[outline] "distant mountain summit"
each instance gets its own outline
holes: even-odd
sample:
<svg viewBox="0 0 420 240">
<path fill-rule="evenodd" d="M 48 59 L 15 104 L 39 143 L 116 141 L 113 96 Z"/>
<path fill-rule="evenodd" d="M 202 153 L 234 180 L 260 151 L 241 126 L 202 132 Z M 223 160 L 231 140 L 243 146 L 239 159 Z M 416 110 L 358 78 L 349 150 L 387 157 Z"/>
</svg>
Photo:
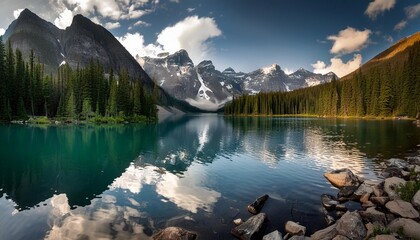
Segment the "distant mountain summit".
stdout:
<svg viewBox="0 0 420 240">
<path fill-rule="evenodd" d="M 184 100 L 188 102 L 192 105 L 207 110 L 216 110 L 228 102 L 235 96 L 246 94 L 255 94 L 260 92 L 289 91 L 305 87 L 312 86 L 330 81 L 334 78 L 337 78 L 335 74 L 315 74 L 307 70 L 301 69 L 288 76 L 279 65 L 275 64 L 247 73 L 237 72 L 230 67 L 221 72 L 216 69 L 212 61 L 208 60 L 203 61 L 195 66 L 185 50 L 181 50 L 173 54 L 167 55 L 161 55 L 156 58 L 145 57 L 140 60 L 141 64 L 144 69 L 155 82 L 171 95 L 180 100 Z"/>
</svg>

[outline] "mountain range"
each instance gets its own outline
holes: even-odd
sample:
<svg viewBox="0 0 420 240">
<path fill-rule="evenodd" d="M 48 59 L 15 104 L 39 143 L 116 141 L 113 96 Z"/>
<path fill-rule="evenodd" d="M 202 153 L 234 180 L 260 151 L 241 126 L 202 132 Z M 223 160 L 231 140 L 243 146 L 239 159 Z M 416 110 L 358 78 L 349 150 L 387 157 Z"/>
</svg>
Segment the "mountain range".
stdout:
<svg viewBox="0 0 420 240">
<path fill-rule="evenodd" d="M 10 24 L 3 37 L 3 41 L 9 41 L 14 49 L 19 48 L 23 54 L 24 58 L 28 59 L 32 49 L 43 65 L 45 73 L 55 74 L 61 65 L 68 64 L 74 69 L 78 67 L 84 67 L 92 60 L 99 61 L 107 71 L 111 68 L 116 71 L 120 68 L 127 68 L 131 78 L 140 79 L 145 87 L 151 91 L 155 82 L 160 88 L 159 100 L 161 105 L 174 105 L 182 110 L 193 111 L 198 109 L 214 111 L 221 108 L 235 96 L 273 91 L 289 91 L 328 82 L 336 76 L 332 73 L 324 75 L 314 73 L 301 69 L 292 74 L 288 75 L 276 64 L 247 73 L 235 72 L 232 68 L 228 68 L 221 72 L 216 69 L 211 61 L 203 61 L 195 66 L 185 50 L 181 50 L 173 54 L 162 53 L 156 58 L 144 57 L 137 61 L 109 31 L 81 15 L 74 16 L 72 24 L 64 30 L 58 28 L 51 23 L 44 20 L 26 8 L 16 20 Z"/>
<path fill-rule="evenodd" d="M 302 68 L 293 73 L 288 75 L 276 64 L 263 68 L 258 69 L 249 73 L 237 72 L 233 68 L 228 68 L 221 72 L 217 70 L 211 61 L 207 60 L 200 62 L 196 67 L 184 49 L 172 54 L 165 53 L 156 58 L 146 57 L 141 58 L 139 62 L 148 75 L 162 88 L 172 96 L 180 100 L 185 100 L 190 104 L 201 109 L 210 110 L 216 110 L 224 106 L 225 103 L 231 101 L 234 96 L 245 94 L 254 94 L 262 92 L 282 91 L 284 92 L 329 82 L 337 76 L 333 72 L 324 75 L 320 74 L 316 74 Z"/>
</svg>

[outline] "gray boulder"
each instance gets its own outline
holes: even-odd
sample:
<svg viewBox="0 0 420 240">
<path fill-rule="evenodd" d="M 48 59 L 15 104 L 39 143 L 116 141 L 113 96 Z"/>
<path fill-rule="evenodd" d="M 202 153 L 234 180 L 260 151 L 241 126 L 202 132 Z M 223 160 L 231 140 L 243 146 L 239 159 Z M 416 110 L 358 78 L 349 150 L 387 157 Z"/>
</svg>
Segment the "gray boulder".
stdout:
<svg viewBox="0 0 420 240">
<path fill-rule="evenodd" d="M 360 215 L 365 222 L 378 223 L 384 226 L 386 225 L 386 215 L 382 212 L 378 211 L 373 207 L 369 207 L 371 208 L 368 208 L 364 211 L 359 212 Z"/>
<path fill-rule="evenodd" d="M 403 179 L 396 177 L 393 177 L 385 179 L 384 188 L 384 190 L 388 195 L 391 200 L 398 199 L 399 199 L 399 196 L 396 191 L 397 188 L 406 184 L 406 181 Z"/>
<path fill-rule="evenodd" d="M 415 195 L 413 197 L 411 201 L 412 204 L 415 208 L 420 209 L 420 190 L 418 191 L 417 191 Z"/>
<path fill-rule="evenodd" d="M 286 221 L 285 228 L 286 232 L 292 234 L 290 235 L 295 235 L 304 236 L 306 232 L 306 227 L 303 226 L 296 223 L 292 221 L 288 221 L 287 223 Z"/>
<path fill-rule="evenodd" d="M 335 170 L 324 174 L 324 177 L 334 186 L 338 188 L 341 188 L 347 186 L 357 186 L 360 184 L 359 180 L 356 175 L 354 175 L 352 171 L 346 168 L 343 169 Z"/>
<path fill-rule="evenodd" d="M 236 227 L 231 230 L 231 234 L 240 239 L 245 240 L 253 239 L 254 236 L 257 235 L 263 226 L 264 222 L 266 219 L 266 214 L 264 213 L 260 213 L 256 215 L 251 217 L 247 220 L 247 221 Z"/>
<path fill-rule="evenodd" d="M 359 187 L 354 193 L 357 197 L 361 197 L 363 195 L 368 194 L 370 195 L 373 191 L 373 190 L 372 186 L 365 182 L 364 183 L 359 186 Z"/>
<path fill-rule="evenodd" d="M 152 236 L 152 240 L 194 240 L 197 238 L 197 234 L 192 232 L 190 232 L 182 228 L 176 227 L 169 227 L 160 231 Z"/>
<path fill-rule="evenodd" d="M 317 231 L 312 235 L 311 234 L 311 239 L 314 240 L 329 240 L 334 238 L 338 233 L 336 229 L 337 224 L 334 224 L 324 229 Z"/>
<path fill-rule="evenodd" d="M 419 213 L 415 210 L 411 203 L 401 200 L 394 200 L 389 202 L 385 205 L 388 210 L 392 213 L 405 218 L 417 218 L 419 217 Z"/>
<path fill-rule="evenodd" d="M 347 212 L 337 221 L 337 225 L 336 229 L 339 235 L 341 235 L 345 236 L 350 239 L 354 240 L 363 239 L 366 237 L 367 232 L 362 220 L 361 216 L 356 212 Z"/>
<path fill-rule="evenodd" d="M 411 219 L 402 218 L 398 218 L 391 222 L 388 226 L 391 231 L 396 232 L 403 230 L 402 231 L 402 233 L 407 237 L 414 239 L 420 239 L 420 224 L 415 221 Z"/>
</svg>

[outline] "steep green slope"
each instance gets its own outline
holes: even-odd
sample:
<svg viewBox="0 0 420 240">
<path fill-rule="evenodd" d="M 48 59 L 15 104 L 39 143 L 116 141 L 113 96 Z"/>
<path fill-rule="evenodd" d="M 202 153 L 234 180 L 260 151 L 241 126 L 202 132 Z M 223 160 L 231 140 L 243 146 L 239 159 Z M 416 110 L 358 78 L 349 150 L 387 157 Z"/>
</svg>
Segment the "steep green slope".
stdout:
<svg viewBox="0 0 420 240">
<path fill-rule="evenodd" d="M 403 115 L 413 117 L 420 111 L 420 33 L 416 33 L 410 37 L 403 39 L 390 48 L 381 53 L 354 72 L 337 81 L 318 86 L 285 93 L 266 93 L 250 96 L 242 96 L 236 99 L 229 105 L 225 107 L 225 114 L 254 114 L 258 115 L 283 114 L 305 114 L 325 116 L 381 116 L 386 117 Z"/>
</svg>

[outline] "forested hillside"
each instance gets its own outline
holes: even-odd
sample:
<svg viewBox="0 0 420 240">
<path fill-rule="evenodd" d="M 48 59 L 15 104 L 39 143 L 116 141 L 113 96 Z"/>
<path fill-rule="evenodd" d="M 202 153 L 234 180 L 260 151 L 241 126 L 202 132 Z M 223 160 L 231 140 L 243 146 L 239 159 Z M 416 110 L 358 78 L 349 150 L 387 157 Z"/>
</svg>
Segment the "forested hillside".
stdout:
<svg viewBox="0 0 420 240">
<path fill-rule="evenodd" d="M 56 118 L 66 120 L 77 120 L 94 119 L 98 121 L 109 121 L 112 117 L 122 121 L 131 121 L 152 120 L 156 119 L 157 111 L 155 104 L 157 93 L 157 85 L 152 96 L 142 89 L 139 79 L 131 79 L 127 69 L 121 69 L 115 74 L 111 68 L 108 75 L 99 61 L 91 59 L 89 64 L 84 68 L 71 69 L 65 62 L 58 68 L 57 74 L 51 75 L 44 74 L 44 67 L 37 56 L 32 51 L 28 61 L 24 60 L 19 49 L 13 50 L 9 41 L 6 48 L 0 35 L 0 120 L 7 121 L 15 119 L 26 119 L 30 116 L 45 116 L 49 118 Z"/>
<path fill-rule="evenodd" d="M 370 61 L 358 70 L 340 80 L 334 80 L 330 83 L 289 92 L 263 93 L 255 95 L 246 95 L 238 97 L 225 107 L 225 115 L 271 115 L 294 114 L 303 114 L 325 116 L 354 116 L 358 117 L 369 116 L 381 116 L 385 117 L 396 116 L 404 116 L 415 117 L 420 110 L 420 34 L 418 33 L 408 38 L 403 40 Z"/>
</svg>

